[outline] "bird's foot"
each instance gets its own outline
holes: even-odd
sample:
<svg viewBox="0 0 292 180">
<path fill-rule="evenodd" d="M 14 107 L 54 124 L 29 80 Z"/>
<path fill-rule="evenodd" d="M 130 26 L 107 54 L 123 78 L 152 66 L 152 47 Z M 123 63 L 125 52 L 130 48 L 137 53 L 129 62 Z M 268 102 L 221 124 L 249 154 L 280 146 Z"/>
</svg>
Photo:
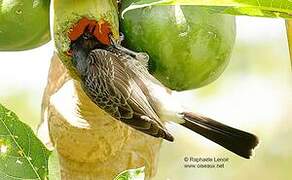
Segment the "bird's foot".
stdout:
<svg viewBox="0 0 292 180">
<path fill-rule="evenodd" d="M 117 44 L 121 45 L 122 41 L 124 41 L 125 37 L 123 33 L 120 32 L 119 40 L 117 40 Z"/>
<path fill-rule="evenodd" d="M 129 55 L 142 62 L 146 64 L 148 64 L 149 58 L 148 54 L 144 52 L 136 52 L 126 48 L 121 45 L 121 43 L 124 39 L 124 35 L 121 33 L 120 39 L 117 42 L 110 34 L 110 38 L 112 43 L 115 48 Z"/>
</svg>

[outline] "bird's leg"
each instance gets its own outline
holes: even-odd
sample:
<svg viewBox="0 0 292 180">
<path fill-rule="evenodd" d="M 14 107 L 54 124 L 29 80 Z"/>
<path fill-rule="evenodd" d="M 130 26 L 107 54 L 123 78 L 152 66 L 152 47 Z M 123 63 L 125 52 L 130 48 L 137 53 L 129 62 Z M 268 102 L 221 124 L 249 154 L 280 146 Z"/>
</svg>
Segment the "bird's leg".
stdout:
<svg viewBox="0 0 292 180">
<path fill-rule="evenodd" d="M 119 50 L 135 58 L 140 61 L 141 61 L 146 64 L 148 63 L 149 59 L 149 57 L 147 53 L 143 52 L 135 52 L 122 46 L 121 47 L 121 43 L 124 39 L 124 35 L 121 33 L 120 39 L 117 42 L 111 35 L 109 36 L 114 47 Z"/>
</svg>

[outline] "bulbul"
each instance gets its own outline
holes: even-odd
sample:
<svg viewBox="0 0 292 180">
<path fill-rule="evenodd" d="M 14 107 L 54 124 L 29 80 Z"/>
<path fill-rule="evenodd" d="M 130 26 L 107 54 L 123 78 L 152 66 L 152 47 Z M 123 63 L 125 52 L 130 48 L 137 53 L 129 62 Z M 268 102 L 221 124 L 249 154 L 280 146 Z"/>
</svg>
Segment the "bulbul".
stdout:
<svg viewBox="0 0 292 180">
<path fill-rule="evenodd" d="M 108 34 L 109 41 L 104 41 L 104 37 L 99 39 L 95 34 L 97 26 L 92 26 L 88 25 L 77 39 L 71 40 L 70 52 L 72 56 L 72 62 L 81 78 L 81 84 L 84 91 L 93 102 L 100 108 L 108 113 L 117 120 L 120 120 L 135 129 L 154 137 L 161 138 L 170 141 L 174 141 L 173 137 L 165 127 L 164 122 L 171 121 L 175 122 L 205 137 L 238 155 L 245 158 L 251 158 L 252 150 L 258 145 L 258 138 L 253 134 L 239 130 L 223 124 L 212 119 L 190 112 L 186 112 L 171 96 L 172 91 L 162 84 L 149 73 L 147 68 L 148 56 L 146 53 L 137 53 L 123 47 Z"/>
</svg>

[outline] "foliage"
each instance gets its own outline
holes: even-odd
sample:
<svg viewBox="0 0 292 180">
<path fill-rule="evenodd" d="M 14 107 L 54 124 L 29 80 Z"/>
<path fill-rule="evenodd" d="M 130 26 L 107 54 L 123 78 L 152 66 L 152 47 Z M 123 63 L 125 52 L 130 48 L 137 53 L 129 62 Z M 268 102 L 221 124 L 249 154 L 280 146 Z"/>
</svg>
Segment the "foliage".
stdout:
<svg viewBox="0 0 292 180">
<path fill-rule="evenodd" d="M 209 10 L 213 12 L 220 13 L 236 15 L 260 16 L 263 17 L 273 17 L 292 18 L 292 2 L 289 0 L 141 0 L 132 4 L 127 8 L 123 11 L 122 16 L 128 11 L 134 9 L 155 5 L 190 5 L 203 6 L 208 7 Z"/>
<path fill-rule="evenodd" d="M 144 179 L 144 167 L 140 167 L 142 168 L 132 169 L 124 171 L 117 176 L 114 180 L 140 180 Z"/>
<path fill-rule="evenodd" d="M 20 121 L 18 117 L 11 111 L 6 108 L 0 104 L 0 179 L 6 180 L 23 179 L 46 179 L 48 174 L 48 158 L 50 153 L 40 141 L 34 134 L 30 127 Z"/>
</svg>

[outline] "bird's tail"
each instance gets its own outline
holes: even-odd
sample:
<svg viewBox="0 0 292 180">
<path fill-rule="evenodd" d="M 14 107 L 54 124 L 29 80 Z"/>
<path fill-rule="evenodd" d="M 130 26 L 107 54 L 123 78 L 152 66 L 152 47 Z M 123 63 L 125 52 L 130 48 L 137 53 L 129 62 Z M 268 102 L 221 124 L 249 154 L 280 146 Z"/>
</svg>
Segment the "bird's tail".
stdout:
<svg viewBox="0 0 292 180">
<path fill-rule="evenodd" d="M 258 142 L 258 138 L 254 135 L 231 127 L 218 122 L 209 118 L 205 117 L 192 113 L 185 112 L 181 113 L 182 117 L 185 121 L 181 124 L 191 130 L 203 136 L 220 145 L 238 155 L 245 158 L 249 159 L 252 154 L 252 150 L 257 146 Z"/>
</svg>

